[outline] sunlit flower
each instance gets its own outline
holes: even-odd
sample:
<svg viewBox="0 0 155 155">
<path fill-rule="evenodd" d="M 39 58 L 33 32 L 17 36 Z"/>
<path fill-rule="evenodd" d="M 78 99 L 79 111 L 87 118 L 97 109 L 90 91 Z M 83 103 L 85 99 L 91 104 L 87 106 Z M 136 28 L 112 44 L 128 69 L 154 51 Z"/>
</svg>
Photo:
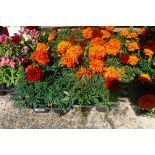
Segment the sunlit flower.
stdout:
<svg viewBox="0 0 155 155">
<path fill-rule="evenodd" d="M 103 59 L 106 54 L 106 52 L 104 46 L 94 46 L 89 48 L 89 52 L 88 55 L 89 59 Z"/>
<path fill-rule="evenodd" d="M 144 51 L 143 51 L 146 58 L 152 58 L 152 57 L 154 53 L 153 51 L 148 49 L 144 49 Z"/>
<path fill-rule="evenodd" d="M 128 51 L 133 52 L 136 50 L 139 50 L 140 49 L 140 45 L 136 42 L 131 42 L 129 43 L 128 44 Z"/>
<path fill-rule="evenodd" d="M 48 52 L 50 48 L 49 46 L 43 43 L 37 43 L 36 50 L 34 51 L 37 51 L 39 53 L 48 53 Z"/>
<path fill-rule="evenodd" d="M 89 27 L 83 30 L 83 34 L 82 32 L 84 38 L 88 39 L 92 38 L 93 34 L 93 29 L 92 31 L 91 27 Z"/>
<path fill-rule="evenodd" d="M 133 66 L 137 64 L 139 59 L 135 56 L 133 55 L 131 56 L 129 56 L 128 63 L 129 64 Z"/>
<path fill-rule="evenodd" d="M 101 30 L 102 35 L 102 39 L 106 39 L 110 38 L 111 34 L 111 33 L 105 30 Z"/>
<path fill-rule="evenodd" d="M 66 41 L 62 41 L 58 44 L 57 49 L 57 53 L 59 56 L 65 53 L 68 48 L 70 48 L 71 44 L 70 42 Z"/>
<path fill-rule="evenodd" d="M 76 72 L 76 76 L 79 78 L 80 78 L 84 75 L 85 75 L 89 78 L 91 78 L 91 72 L 87 69 L 83 67 L 81 68 Z"/>
<path fill-rule="evenodd" d="M 94 59 L 90 60 L 89 65 L 89 66 L 93 73 L 99 73 L 103 72 L 104 64 L 105 63 L 101 60 Z"/>
<path fill-rule="evenodd" d="M 55 39 L 55 35 L 52 33 L 50 33 L 48 37 L 48 41 L 51 41 Z"/>
<path fill-rule="evenodd" d="M 123 29 L 119 32 L 120 36 L 127 37 L 129 33 L 128 29 Z"/>
<path fill-rule="evenodd" d="M 106 53 L 109 55 L 116 56 L 119 52 L 121 48 L 120 41 L 117 39 L 110 39 L 106 44 L 105 42 Z"/>
<path fill-rule="evenodd" d="M 142 74 L 139 76 L 139 80 L 140 80 L 142 84 L 149 83 L 152 81 L 149 75 L 147 74 Z"/>
<path fill-rule="evenodd" d="M 97 38 L 93 38 L 90 42 L 90 46 L 97 46 L 105 44 L 104 43 L 103 39 L 99 37 L 95 37 Z"/>
</svg>

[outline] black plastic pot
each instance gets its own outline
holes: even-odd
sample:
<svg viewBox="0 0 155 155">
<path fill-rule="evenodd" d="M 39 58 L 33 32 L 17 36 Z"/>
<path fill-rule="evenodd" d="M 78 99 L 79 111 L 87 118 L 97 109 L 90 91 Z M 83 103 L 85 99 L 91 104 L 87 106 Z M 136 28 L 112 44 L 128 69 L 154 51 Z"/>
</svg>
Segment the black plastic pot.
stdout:
<svg viewBox="0 0 155 155">
<path fill-rule="evenodd" d="M 95 109 L 100 112 L 104 112 L 107 110 L 103 107 L 94 105 L 83 106 L 77 105 L 72 105 L 72 108 L 77 107 L 79 107 L 82 113 L 83 112 L 88 112 L 92 110 L 93 108 L 97 108 Z"/>
<path fill-rule="evenodd" d="M 0 85 L 0 93 L 1 97 L 3 95 L 9 94 L 7 93 L 12 93 L 13 92 L 12 88 L 14 87 L 7 87 L 3 85 Z"/>
<path fill-rule="evenodd" d="M 67 107 L 65 110 L 60 108 L 52 108 L 51 110 L 55 112 L 56 113 L 61 114 L 59 115 L 63 115 L 67 113 L 71 110 L 71 107 Z"/>
</svg>

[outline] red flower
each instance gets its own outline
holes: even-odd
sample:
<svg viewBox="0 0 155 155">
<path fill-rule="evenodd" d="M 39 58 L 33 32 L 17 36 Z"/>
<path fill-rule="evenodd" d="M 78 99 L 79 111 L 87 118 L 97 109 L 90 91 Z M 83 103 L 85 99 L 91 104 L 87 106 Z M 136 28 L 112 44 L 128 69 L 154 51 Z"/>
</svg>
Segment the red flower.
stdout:
<svg viewBox="0 0 155 155">
<path fill-rule="evenodd" d="M 16 33 L 14 33 L 14 36 L 13 36 L 11 41 L 15 43 L 18 43 L 20 40 L 20 36 Z"/>
<path fill-rule="evenodd" d="M 128 62 L 129 57 L 128 53 L 123 53 L 125 54 L 121 54 L 120 58 L 119 58 L 121 63 L 124 65 L 126 65 Z"/>
<path fill-rule="evenodd" d="M 35 29 L 35 26 L 26 26 L 26 29 L 31 30 Z"/>
<path fill-rule="evenodd" d="M 7 28 L 5 26 L 2 31 L 2 34 L 6 34 L 4 35 L 9 36 L 9 33 Z"/>
<path fill-rule="evenodd" d="M 102 34 L 100 30 L 96 29 L 97 30 L 93 30 L 93 35 L 92 33 L 93 37 L 93 38 L 100 37 L 102 37 Z"/>
<path fill-rule="evenodd" d="M 118 79 L 114 77 L 110 77 L 112 78 L 107 78 L 104 83 L 106 89 L 109 89 L 111 91 L 115 91 L 119 90 L 120 86 L 120 83 Z"/>
<path fill-rule="evenodd" d="M 36 66 L 30 65 L 26 68 L 26 79 L 30 81 L 36 81 L 40 80 L 42 69 Z"/>
</svg>

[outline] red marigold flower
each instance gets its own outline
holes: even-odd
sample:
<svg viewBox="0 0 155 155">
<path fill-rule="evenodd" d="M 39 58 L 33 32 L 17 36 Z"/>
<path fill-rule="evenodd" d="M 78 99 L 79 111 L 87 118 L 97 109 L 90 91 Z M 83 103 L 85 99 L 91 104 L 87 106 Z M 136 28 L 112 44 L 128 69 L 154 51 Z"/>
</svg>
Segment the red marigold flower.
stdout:
<svg viewBox="0 0 155 155">
<path fill-rule="evenodd" d="M 119 59 L 122 64 L 125 65 L 128 63 L 129 56 L 128 53 L 125 53 L 121 54 L 121 55 Z"/>
<path fill-rule="evenodd" d="M 120 87 L 120 83 L 118 79 L 119 78 L 112 77 L 111 78 L 107 78 L 104 83 L 106 89 L 109 89 L 111 91 L 118 91 Z"/>
<path fill-rule="evenodd" d="M 155 96 L 152 94 L 145 94 L 144 96 L 140 97 L 139 101 L 139 105 L 141 109 L 145 110 L 149 110 L 153 108 L 154 106 L 155 108 Z"/>
<path fill-rule="evenodd" d="M 25 69 L 26 71 L 26 79 L 30 81 L 36 81 L 40 80 L 42 69 L 36 66 L 30 65 Z"/>
</svg>

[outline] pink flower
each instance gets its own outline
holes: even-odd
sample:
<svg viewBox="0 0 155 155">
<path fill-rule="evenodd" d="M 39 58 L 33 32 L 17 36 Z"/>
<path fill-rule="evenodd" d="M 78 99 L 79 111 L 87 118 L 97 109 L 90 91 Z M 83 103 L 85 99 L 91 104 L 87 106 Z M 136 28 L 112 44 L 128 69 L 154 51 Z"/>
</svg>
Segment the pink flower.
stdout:
<svg viewBox="0 0 155 155">
<path fill-rule="evenodd" d="M 26 54 L 29 50 L 30 49 L 26 46 L 24 46 L 21 52 L 24 54 Z"/>
<path fill-rule="evenodd" d="M 10 67 L 14 68 L 16 63 L 15 62 L 11 60 L 9 64 Z"/>
<path fill-rule="evenodd" d="M 1 68 L 3 66 L 9 66 L 13 68 L 15 67 L 15 62 L 7 57 L 2 57 L 0 58 L 1 62 L 0 60 L 0 64 Z"/>
<path fill-rule="evenodd" d="M 0 35 L 0 43 L 7 43 L 8 39 L 8 36 L 4 35 Z"/>
</svg>

